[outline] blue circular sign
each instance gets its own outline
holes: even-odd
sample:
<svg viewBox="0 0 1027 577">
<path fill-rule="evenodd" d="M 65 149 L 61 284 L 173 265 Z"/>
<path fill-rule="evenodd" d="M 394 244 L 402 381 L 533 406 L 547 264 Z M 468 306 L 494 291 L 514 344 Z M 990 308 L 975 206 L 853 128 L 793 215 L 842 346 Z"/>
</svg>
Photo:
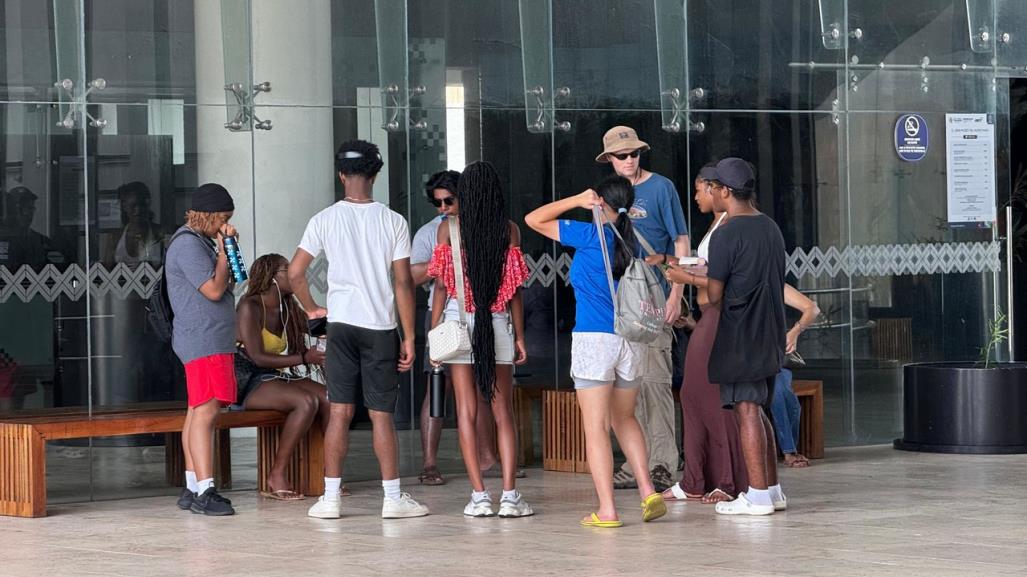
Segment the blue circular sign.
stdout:
<svg viewBox="0 0 1027 577">
<path fill-rule="evenodd" d="M 929 135 L 927 122 L 920 114 L 904 114 L 896 121 L 894 138 L 896 152 L 901 159 L 908 162 L 916 162 L 921 160 L 926 156 L 929 146 Z"/>
</svg>

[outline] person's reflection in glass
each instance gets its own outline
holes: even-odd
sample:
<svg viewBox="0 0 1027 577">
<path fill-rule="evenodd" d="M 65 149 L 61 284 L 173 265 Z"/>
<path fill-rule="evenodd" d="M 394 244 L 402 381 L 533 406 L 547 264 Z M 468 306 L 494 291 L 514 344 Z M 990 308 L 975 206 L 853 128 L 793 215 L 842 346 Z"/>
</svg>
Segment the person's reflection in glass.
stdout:
<svg viewBox="0 0 1027 577">
<path fill-rule="evenodd" d="M 4 195 L 5 207 L 3 223 L 0 227 L 0 266 L 4 266 L 13 274 L 23 265 L 27 265 L 37 272 L 50 262 L 59 263 L 63 261 L 53 249 L 51 239 L 31 228 L 35 216 L 37 195 L 26 187 L 20 186 L 12 189 Z"/>
<path fill-rule="evenodd" d="M 158 224 L 154 222 L 155 216 L 151 209 L 151 193 L 145 183 L 136 181 L 125 184 L 117 189 L 122 223 L 124 227 L 116 242 L 105 251 L 105 262 L 110 264 L 121 263 L 128 265 L 136 265 L 148 262 L 156 268 L 162 263 L 164 239 Z"/>
</svg>

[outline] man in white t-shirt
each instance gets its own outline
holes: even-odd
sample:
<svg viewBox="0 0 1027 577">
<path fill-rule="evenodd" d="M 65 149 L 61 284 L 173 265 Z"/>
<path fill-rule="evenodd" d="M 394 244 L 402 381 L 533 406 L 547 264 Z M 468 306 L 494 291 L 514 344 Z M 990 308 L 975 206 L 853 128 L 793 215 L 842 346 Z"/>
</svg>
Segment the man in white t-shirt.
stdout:
<svg viewBox="0 0 1027 577">
<path fill-rule="evenodd" d="M 311 320 L 327 317 L 326 377 L 331 411 L 324 442 L 325 494 L 307 511 L 309 516 L 328 519 L 341 517 L 341 467 L 348 448 L 348 431 L 355 412 L 356 396 L 359 390 L 372 421 L 374 450 L 380 466 L 384 493 L 382 518 L 407 518 L 428 515 L 428 509 L 400 490 L 397 440 L 393 417 L 399 388 L 398 373 L 409 370 L 414 360 L 414 299 L 410 260 L 410 235 L 404 217 L 372 199 L 372 185 L 383 164 L 377 145 L 357 140 L 343 143 L 336 154 L 336 168 L 346 197 L 311 218 L 288 270 L 293 289 Z M 312 298 L 306 278 L 307 268 L 323 250 L 328 261 L 328 309 L 322 308 Z M 402 342 L 397 333 L 397 310 L 402 329 Z"/>
</svg>

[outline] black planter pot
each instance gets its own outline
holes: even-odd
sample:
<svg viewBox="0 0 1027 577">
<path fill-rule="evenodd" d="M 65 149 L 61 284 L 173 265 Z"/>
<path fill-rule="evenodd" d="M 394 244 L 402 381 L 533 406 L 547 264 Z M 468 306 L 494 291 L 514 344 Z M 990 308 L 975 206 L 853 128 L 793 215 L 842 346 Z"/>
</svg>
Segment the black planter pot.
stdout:
<svg viewBox="0 0 1027 577">
<path fill-rule="evenodd" d="M 904 366 L 904 437 L 893 442 L 896 449 L 927 452 L 975 454 L 1000 454 L 1027 453 L 1027 363 L 997 363 L 986 369 L 972 363 L 919 363 Z"/>
</svg>

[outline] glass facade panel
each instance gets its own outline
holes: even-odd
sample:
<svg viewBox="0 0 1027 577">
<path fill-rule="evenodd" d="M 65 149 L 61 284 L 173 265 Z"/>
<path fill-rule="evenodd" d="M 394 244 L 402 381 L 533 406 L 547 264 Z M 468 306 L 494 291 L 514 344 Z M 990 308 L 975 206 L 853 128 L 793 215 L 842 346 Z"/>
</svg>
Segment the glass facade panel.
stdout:
<svg viewBox="0 0 1027 577">
<path fill-rule="evenodd" d="M 798 344 L 808 364 L 795 377 L 824 381 L 827 445 L 888 442 L 901 432 L 901 365 L 911 361 L 975 359 L 989 321 L 1009 306 L 1003 227 L 950 223 L 947 114 L 975 114 L 994 127 L 994 167 L 976 167 L 978 178 L 993 180 L 983 205 L 1003 208 L 1021 177 L 1015 144 L 1025 116 L 1021 77 L 1027 75 L 1027 19 L 1016 0 L 886 2 L 875 0 L 771 2 L 524 0 L 311 0 L 301 9 L 283 0 L 54 0 L 50 2 L 0 1 L 0 316 L 0 417 L 27 412 L 101 412 L 182 405 L 185 395 L 181 365 L 146 328 L 144 303 L 160 273 L 168 237 L 182 221 L 192 191 L 203 182 L 222 182 L 234 195 L 242 249 L 248 263 L 269 252 L 291 257 L 310 216 L 345 195 L 333 169 L 335 148 L 357 137 L 379 144 L 386 167 L 375 183 L 374 196 L 408 219 L 412 233 L 436 216 L 423 190 L 431 174 L 482 159 L 493 164 L 503 180 L 511 219 L 518 223 L 532 275 L 524 289 L 529 363 L 515 371 L 517 386 L 569 388 L 569 352 L 575 302 L 567 279 L 573 253 L 525 229 L 523 215 L 541 204 L 594 186 L 610 169 L 594 161 L 608 127 L 629 124 L 652 146 L 642 165 L 673 180 L 682 199 L 694 247 L 712 222 L 693 202 L 692 179 L 706 162 L 733 154 L 756 164 L 760 207 L 781 226 L 788 250 L 788 280 L 817 301 L 824 314 Z M 72 500 L 172 492 L 160 466 L 174 448 L 160 436 L 61 442 L 50 447 L 51 498 Z M 420 358 L 414 372 L 400 376 L 397 413 L 403 476 L 420 471 L 419 414 L 426 384 Z M 894 144 L 901 116 L 918 113 L 930 136 L 923 160 L 902 161 Z M 253 430 L 232 432 L 235 489 L 256 484 L 256 444 Z M 365 416 L 360 416 L 347 481 L 377 477 Z M 451 414 L 439 460 L 448 473 L 461 471 Z M 317 261 L 309 277 L 317 300 L 325 298 L 324 262 Z M 417 334 L 423 347 L 427 291 L 417 291 Z"/>
</svg>

